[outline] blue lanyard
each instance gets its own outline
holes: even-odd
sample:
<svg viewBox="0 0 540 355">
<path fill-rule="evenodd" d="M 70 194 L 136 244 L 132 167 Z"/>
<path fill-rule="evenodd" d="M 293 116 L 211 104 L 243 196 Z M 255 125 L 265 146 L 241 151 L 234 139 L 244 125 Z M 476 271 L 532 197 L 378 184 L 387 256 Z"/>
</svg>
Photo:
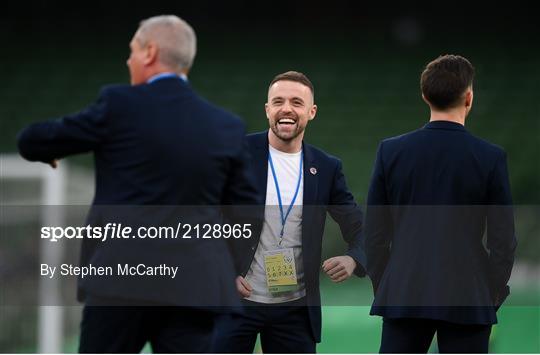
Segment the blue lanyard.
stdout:
<svg viewBox="0 0 540 355">
<path fill-rule="evenodd" d="M 302 179 L 303 171 L 302 166 L 303 168 L 303 151 L 302 151 L 300 159 L 299 176 L 294 195 L 291 202 L 285 215 L 284 216 L 283 207 L 280 190 L 271 155 L 270 151 L 268 160 L 270 164 L 271 169 L 277 193 L 280 211 L 282 227 L 281 229 L 279 245 L 281 245 L 283 238 L 285 224 L 288 217 L 291 211 L 298 194 L 300 184 Z"/>
</svg>

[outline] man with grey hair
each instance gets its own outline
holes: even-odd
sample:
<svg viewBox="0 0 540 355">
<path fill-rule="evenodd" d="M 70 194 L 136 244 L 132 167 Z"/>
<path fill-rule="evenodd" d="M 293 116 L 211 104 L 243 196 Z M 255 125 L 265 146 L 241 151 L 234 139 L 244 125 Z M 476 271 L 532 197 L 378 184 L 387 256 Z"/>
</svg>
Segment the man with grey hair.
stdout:
<svg viewBox="0 0 540 355">
<path fill-rule="evenodd" d="M 170 15 L 163 15 L 150 18 L 142 21 L 130 44 L 131 55 L 127 63 L 130 70 L 131 78 L 131 83 L 134 85 L 145 82 L 149 78 L 157 73 L 172 72 L 181 76 L 185 79 L 192 65 L 196 52 L 196 37 L 194 32 L 190 25 L 176 16 Z"/>
<path fill-rule="evenodd" d="M 218 225 L 224 216 L 210 206 L 239 204 L 254 205 L 257 200 L 256 186 L 250 177 L 249 161 L 245 148 L 245 126 L 239 118 L 205 101 L 190 88 L 186 79 L 196 53 L 196 38 L 193 29 L 183 20 L 175 16 L 158 16 L 142 21 L 130 44 L 131 54 L 127 61 L 132 85 L 114 85 L 103 88 L 97 101 L 79 113 L 56 120 L 32 124 L 18 135 L 20 155 L 31 161 L 40 161 L 56 167 L 58 159 L 75 154 L 90 152 L 94 153 L 96 170 L 96 193 L 87 223 L 92 226 L 105 226 L 124 218 L 137 225 L 160 227 L 188 221 L 202 225 Z M 92 239 L 83 239 L 80 266 L 115 270 L 113 275 L 89 275 L 79 279 L 78 298 L 85 303 L 81 325 L 80 352 L 101 353 L 139 353 L 148 341 L 154 352 L 191 353 L 208 352 L 217 306 L 239 306 L 232 263 L 224 239 L 178 239 L 115 239 L 102 242 Z M 122 275 L 117 270 L 125 265 L 156 270 L 164 267 L 177 269 L 172 277 L 164 274 Z M 183 209 L 178 213 L 179 207 L 186 206 L 205 206 L 202 214 Z"/>
</svg>

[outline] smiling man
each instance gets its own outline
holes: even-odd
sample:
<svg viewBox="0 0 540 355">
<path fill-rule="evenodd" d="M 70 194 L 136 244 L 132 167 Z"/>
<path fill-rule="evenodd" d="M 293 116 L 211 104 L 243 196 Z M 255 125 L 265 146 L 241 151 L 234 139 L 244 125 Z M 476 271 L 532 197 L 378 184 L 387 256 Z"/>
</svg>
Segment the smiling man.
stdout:
<svg viewBox="0 0 540 355">
<path fill-rule="evenodd" d="M 291 71 L 276 76 L 270 83 L 265 111 L 269 122 L 270 130 L 248 136 L 248 140 L 256 182 L 258 186 L 263 224 L 261 232 L 243 244 L 236 242 L 231 245 L 237 272 L 237 288 L 243 300 L 244 315 L 227 316 L 218 323 L 214 336 L 214 351 L 219 352 L 246 353 L 253 352 L 257 334 L 260 334 L 263 352 L 278 353 L 314 353 L 321 334 L 321 318 L 319 282 L 322 240 L 327 211 L 339 225 L 349 248 L 346 255 L 334 257 L 322 262 L 322 268 L 334 282 L 340 282 L 350 277 L 353 273 L 364 277 L 364 254 L 361 248 L 362 214 L 346 184 L 340 160 L 302 141 L 309 122 L 315 118 L 317 107 L 314 103 L 314 88 L 309 79 L 302 73 Z"/>
</svg>

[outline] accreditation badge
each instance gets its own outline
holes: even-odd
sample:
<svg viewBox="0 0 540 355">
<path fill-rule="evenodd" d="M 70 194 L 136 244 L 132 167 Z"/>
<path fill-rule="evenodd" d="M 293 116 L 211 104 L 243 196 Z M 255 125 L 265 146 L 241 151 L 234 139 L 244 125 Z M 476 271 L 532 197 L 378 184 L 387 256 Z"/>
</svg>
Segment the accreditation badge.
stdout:
<svg viewBox="0 0 540 355">
<path fill-rule="evenodd" d="M 279 293 L 293 291 L 297 288 L 297 278 L 293 248 L 286 248 L 284 249 L 280 249 L 264 252 L 264 258 L 267 284 L 269 292 L 274 293 Z"/>
</svg>

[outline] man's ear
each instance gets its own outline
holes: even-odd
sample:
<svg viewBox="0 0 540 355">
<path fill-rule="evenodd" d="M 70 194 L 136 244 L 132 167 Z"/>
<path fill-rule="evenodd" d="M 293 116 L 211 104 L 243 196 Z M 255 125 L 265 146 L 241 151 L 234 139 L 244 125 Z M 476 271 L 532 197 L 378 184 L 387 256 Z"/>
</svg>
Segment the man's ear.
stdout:
<svg viewBox="0 0 540 355">
<path fill-rule="evenodd" d="M 317 105 L 314 104 L 310 109 L 309 116 L 309 120 L 313 120 L 315 118 L 317 111 L 318 108 Z"/>
<path fill-rule="evenodd" d="M 264 108 L 265 106 L 265 111 L 267 119 L 270 119 L 269 114 L 269 107 L 268 103 L 265 103 Z"/>
<path fill-rule="evenodd" d="M 465 107 L 468 109 L 470 109 L 472 105 L 474 96 L 472 88 L 468 88 L 465 94 Z"/>
<path fill-rule="evenodd" d="M 151 65 L 157 61 L 159 51 L 157 46 L 154 42 L 150 41 L 147 45 L 145 49 L 145 52 L 144 65 L 148 66 Z"/>
</svg>

